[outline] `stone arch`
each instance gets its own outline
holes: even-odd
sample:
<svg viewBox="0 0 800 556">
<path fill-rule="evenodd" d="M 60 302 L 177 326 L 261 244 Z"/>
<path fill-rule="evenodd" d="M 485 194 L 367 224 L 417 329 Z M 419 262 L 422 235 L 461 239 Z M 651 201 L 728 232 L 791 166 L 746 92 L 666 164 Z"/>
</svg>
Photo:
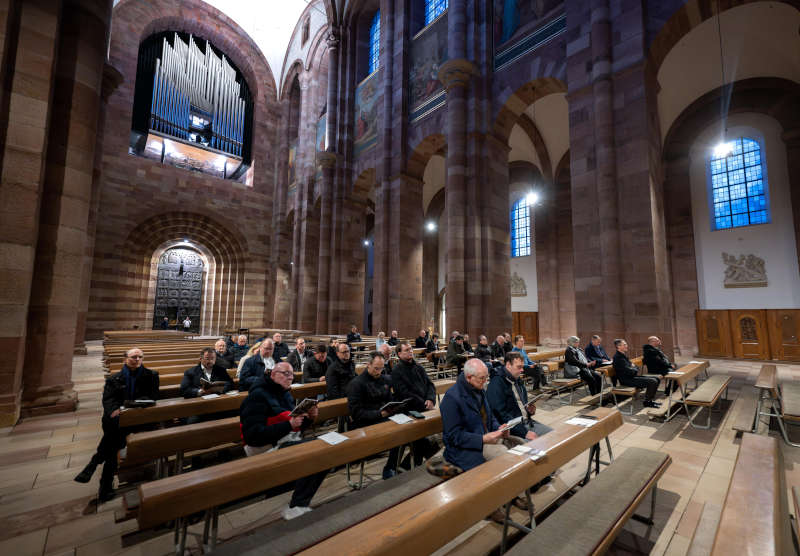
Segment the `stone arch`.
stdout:
<svg viewBox="0 0 800 556">
<path fill-rule="evenodd" d="M 727 114 L 763 113 L 778 121 L 783 129 L 782 137 L 786 146 L 791 195 L 792 212 L 796 242 L 800 243 L 800 84 L 780 78 L 754 78 L 735 82 L 732 88 L 718 88 L 698 98 L 681 113 L 667 132 L 662 151 L 664 174 L 664 208 L 671 277 L 674 290 L 675 339 L 682 352 L 694 352 L 697 347 L 695 312 L 699 307 L 698 286 L 690 180 L 690 149 L 699 133 L 720 120 L 720 103 L 723 96 L 730 94 Z"/>
<path fill-rule="evenodd" d="M 425 169 L 431 157 L 435 154 L 442 154 L 446 149 L 446 137 L 442 134 L 432 134 L 421 140 L 412 150 L 409 156 L 407 164 L 407 173 L 412 177 L 419 180 L 423 179 Z"/>
<path fill-rule="evenodd" d="M 554 93 L 567 93 L 566 83 L 560 79 L 553 77 L 544 77 L 530 81 L 509 95 L 506 99 L 499 99 L 502 103 L 493 124 L 493 133 L 503 144 L 507 144 L 512 128 L 518 121 L 526 108 L 541 98 Z"/>
</svg>

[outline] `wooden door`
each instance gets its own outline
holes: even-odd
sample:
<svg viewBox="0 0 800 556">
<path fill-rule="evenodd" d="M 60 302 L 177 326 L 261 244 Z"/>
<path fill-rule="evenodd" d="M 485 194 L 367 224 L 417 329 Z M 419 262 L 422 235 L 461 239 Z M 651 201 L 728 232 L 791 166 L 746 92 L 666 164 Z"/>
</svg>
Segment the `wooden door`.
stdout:
<svg viewBox="0 0 800 556">
<path fill-rule="evenodd" d="M 770 354 L 766 314 L 766 310 L 730 310 L 730 319 L 732 332 L 734 356 L 738 358 L 766 360 L 770 358 Z"/>
<path fill-rule="evenodd" d="M 727 310 L 696 310 L 696 322 L 698 338 L 698 347 L 700 355 L 720 357 L 733 357 L 733 352 L 731 342 L 731 336 L 729 315 Z"/>
<path fill-rule="evenodd" d="M 796 309 L 779 310 L 767 310 L 768 333 L 770 342 L 771 354 L 773 359 L 793 361 L 800 361 L 800 310 Z"/>
<path fill-rule="evenodd" d="M 513 328 L 513 335 L 515 336 L 520 334 L 524 336 L 526 344 L 539 344 L 538 321 L 538 312 L 512 312 Z"/>
</svg>

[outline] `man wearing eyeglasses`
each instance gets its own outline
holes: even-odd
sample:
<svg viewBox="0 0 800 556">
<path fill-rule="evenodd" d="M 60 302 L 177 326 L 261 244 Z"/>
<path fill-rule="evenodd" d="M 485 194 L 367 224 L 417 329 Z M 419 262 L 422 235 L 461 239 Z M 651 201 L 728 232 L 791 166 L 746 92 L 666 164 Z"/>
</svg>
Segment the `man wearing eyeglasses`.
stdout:
<svg viewBox="0 0 800 556">
<path fill-rule="evenodd" d="M 75 481 L 83 483 L 89 482 L 97 466 L 104 462 L 103 471 L 101 477 L 98 498 L 99 502 L 105 502 L 114 498 L 113 481 L 118 466 L 117 452 L 126 446 L 126 438 L 129 433 L 151 427 L 119 427 L 119 418 L 122 406 L 127 400 L 158 400 L 159 374 L 143 366 L 144 353 L 140 348 L 133 348 L 128 351 L 121 371 L 106 379 L 102 400 L 103 407 L 102 426 L 104 434 L 93 457 L 84 469 L 75 477 Z"/>
<path fill-rule="evenodd" d="M 276 362 L 273 356 L 274 345 L 271 339 L 262 340 L 258 353 L 247 359 L 242 367 L 239 377 L 239 389 L 244 391 L 248 390 L 255 381 L 263 375 L 270 372 L 275 366 Z"/>
<path fill-rule="evenodd" d="M 351 380 L 356 376 L 354 364 L 350 356 L 350 348 L 348 344 L 344 343 L 339 343 L 337 347 L 336 358 L 328 367 L 326 373 L 327 395 L 328 400 L 331 400 L 346 397 L 347 392 L 347 388 Z"/>
<path fill-rule="evenodd" d="M 296 404 L 290 392 L 294 372 L 288 363 L 282 362 L 276 365 L 269 374 L 262 374 L 252 385 L 240 409 L 241 430 L 247 456 L 257 455 L 276 447 L 280 449 L 310 440 L 302 438 L 302 432 L 312 425 L 318 414 L 318 409 L 315 405 L 305 413 L 295 416 L 290 415 Z M 269 491 L 268 496 L 275 495 L 295 487 L 289 505 L 282 510 L 283 519 L 292 519 L 310 511 L 311 500 L 327 474 L 326 470 Z"/>
</svg>

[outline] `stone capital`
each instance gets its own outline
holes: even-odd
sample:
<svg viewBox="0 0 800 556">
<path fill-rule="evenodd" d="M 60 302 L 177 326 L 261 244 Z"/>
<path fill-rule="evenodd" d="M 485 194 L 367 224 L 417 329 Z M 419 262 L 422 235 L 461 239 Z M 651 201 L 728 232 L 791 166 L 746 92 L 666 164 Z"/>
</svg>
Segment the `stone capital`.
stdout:
<svg viewBox="0 0 800 556">
<path fill-rule="evenodd" d="M 101 88 L 101 94 L 103 102 L 107 102 L 111 95 L 124 80 L 124 78 L 120 71 L 116 69 L 112 64 L 105 63 L 103 68 Z"/>
<path fill-rule="evenodd" d="M 338 27 L 331 27 L 331 28 L 325 39 L 328 49 L 333 50 L 339 48 L 341 32 Z"/>
<path fill-rule="evenodd" d="M 471 76 L 478 75 L 478 71 L 476 67 L 471 61 L 464 59 L 452 59 L 446 61 L 440 68 L 438 74 L 438 78 L 444 85 L 448 91 L 453 87 L 468 87 Z"/>
</svg>

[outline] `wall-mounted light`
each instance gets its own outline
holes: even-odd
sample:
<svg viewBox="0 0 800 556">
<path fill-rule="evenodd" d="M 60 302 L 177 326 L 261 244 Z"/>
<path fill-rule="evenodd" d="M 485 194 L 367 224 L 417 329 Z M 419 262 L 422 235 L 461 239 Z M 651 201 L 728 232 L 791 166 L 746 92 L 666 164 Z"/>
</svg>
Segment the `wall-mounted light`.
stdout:
<svg viewBox="0 0 800 556">
<path fill-rule="evenodd" d="M 720 142 L 715 146 L 713 150 L 715 158 L 724 158 L 728 156 L 732 152 L 734 147 L 732 142 Z"/>
<path fill-rule="evenodd" d="M 370 243 L 368 239 L 364 239 L 366 240 L 363 240 L 363 244 L 366 248 L 367 247 L 371 244 Z"/>
<path fill-rule="evenodd" d="M 437 226 L 435 222 L 433 221 L 428 221 L 426 225 L 426 230 L 430 232 L 432 232 L 436 230 L 437 228 Z"/>
<path fill-rule="evenodd" d="M 526 195 L 526 201 L 529 206 L 533 206 L 537 204 L 539 198 L 537 193 L 532 191 Z"/>
</svg>

